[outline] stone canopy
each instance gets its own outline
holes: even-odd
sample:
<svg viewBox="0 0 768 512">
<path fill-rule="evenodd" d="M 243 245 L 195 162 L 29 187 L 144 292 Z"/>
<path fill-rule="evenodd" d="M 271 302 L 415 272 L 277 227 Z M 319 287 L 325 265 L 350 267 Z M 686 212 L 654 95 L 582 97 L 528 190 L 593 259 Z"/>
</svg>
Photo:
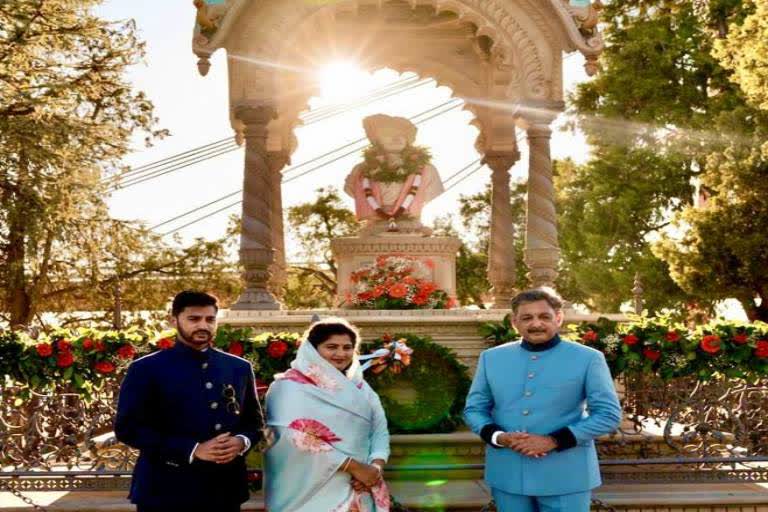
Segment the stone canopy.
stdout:
<svg viewBox="0 0 768 512">
<path fill-rule="evenodd" d="M 604 44 L 596 26 L 601 3 L 585 4 L 582 0 L 239 0 L 195 0 L 199 13 L 192 44 L 201 74 L 209 73 L 209 57 L 220 48 L 227 52 L 231 122 L 239 141 L 246 141 L 246 168 L 241 257 L 252 280 L 275 279 L 284 263 L 279 173 L 297 146 L 294 130 L 300 123 L 299 113 L 308 109 L 309 98 L 318 94 L 313 72 L 331 60 L 348 59 L 371 71 L 384 67 L 435 79 L 438 84 L 450 87 L 456 97 L 463 99 L 479 132 L 475 146 L 493 172 L 493 212 L 489 276 L 499 299 L 509 295 L 516 265 L 507 252 L 514 235 L 509 232 L 511 214 L 503 202 L 509 198 L 509 169 L 518 160 L 517 129 L 526 130 L 530 146 L 529 203 L 526 236 L 526 260 L 533 285 L 553 283 L 559 258 L 549 144 L 551 121 L 564 109 L 562 54 L 578 51 L 585 56 L 587 73 L 594 74 Z M 263 270 L 268 259 L 271 272 Z M 272 212 L 271 218 L 265 218 L 265 210 Z M 264 190 L 274 191 L 267 198 Z"/>
</svg>

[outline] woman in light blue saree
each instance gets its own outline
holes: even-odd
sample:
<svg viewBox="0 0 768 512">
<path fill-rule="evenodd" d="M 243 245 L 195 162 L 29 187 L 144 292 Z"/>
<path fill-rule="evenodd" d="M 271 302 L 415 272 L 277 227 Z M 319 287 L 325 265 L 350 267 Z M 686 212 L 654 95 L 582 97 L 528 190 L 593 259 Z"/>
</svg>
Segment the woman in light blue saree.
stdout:
<svg viewBox="0 0 768 512">
<path fill-rule="evenodd" d="M 266 396 L 267 422 L 275 437 L 275 442 L 267 451 L 265 457 L 265 492 L 267 511 L 272 512 L 389 512 L 389 492 L 382 478 L 382 469 L 389 456 L 389 437 L 385 415 L 378 396 L 363 379 L 360 365 L 356 354 L 360 335 L 346 320 L 332 318 L 317 322 L 305 333 L 296 357 L 288 371 L 277 376 Z"/>
</svg>

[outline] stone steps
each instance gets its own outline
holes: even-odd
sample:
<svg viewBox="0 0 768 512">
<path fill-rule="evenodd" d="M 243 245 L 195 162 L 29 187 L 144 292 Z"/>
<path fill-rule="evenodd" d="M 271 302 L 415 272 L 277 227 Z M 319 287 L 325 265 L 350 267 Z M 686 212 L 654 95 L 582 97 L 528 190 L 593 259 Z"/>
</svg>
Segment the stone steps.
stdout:
<svg viewBox="0 0 768 512">
<path fill-rule="evenodd" d="M 602 486 L 595 493 L 595 497 L 623 512 L 768 512 L 768 484 L 622 484 Z M 450 482 L 440 481 L 396 481 L 391 483 L 393 495 L 404 505 L 414 512 L 461 511 L 478 512 L 489 501 L 489 494 L 484 483 L 479 480 L 455 480 Z M 53 512 L 131 512 L 135 510 L 125 497 L 125 492 L 35 492 L 25 493 L 29 498 Z M 0 493 L 0 510 L 7 512 L 28 512 L 33 509 L 8 493 Z M 264 512 L 263 498 L 259 494 L 243 506 L 242 510 L 252 512 Z"/>
</svg>

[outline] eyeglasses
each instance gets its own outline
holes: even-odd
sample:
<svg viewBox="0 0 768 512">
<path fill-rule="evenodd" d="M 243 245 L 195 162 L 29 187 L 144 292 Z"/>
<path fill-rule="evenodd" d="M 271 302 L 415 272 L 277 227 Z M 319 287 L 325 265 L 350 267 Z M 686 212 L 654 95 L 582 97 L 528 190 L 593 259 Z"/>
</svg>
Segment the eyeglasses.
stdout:
<svg viewBox="0 0 768 512">
<path fill-rule="evenodd" d="M 228 384 L 223 387 L 223 396 L 225 400 L 225 404 L 228 412 L 236 415 L 240 415 L 240 408 L 233 385 Z"/>
</svg>

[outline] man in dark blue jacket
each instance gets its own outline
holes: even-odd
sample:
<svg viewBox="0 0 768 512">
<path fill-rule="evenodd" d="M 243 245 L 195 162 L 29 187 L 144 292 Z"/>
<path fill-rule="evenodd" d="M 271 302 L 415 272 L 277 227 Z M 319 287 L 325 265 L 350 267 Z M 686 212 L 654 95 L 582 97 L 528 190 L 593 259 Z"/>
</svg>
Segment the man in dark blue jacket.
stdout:
<svg viewBox="0 0 768 512">
<path fill-rule="evenodd" d="M 139 512 L 226 512 L 240 510 L 240 505 L 249 497 L 244 454 L 261 439 L 262 420 L 250 362 L 210 347 L 216 328 L 217 302 L 215 297 L 202 292 L 184 291 L 174 297 L 171 320 L 178 333 L 175 347 L 137 359 L 129 368 L 121 387 L 115 424 L 115 433 L 118 440 L 141 451 L 134 471 L 129 497 Z"/>
</svg>

